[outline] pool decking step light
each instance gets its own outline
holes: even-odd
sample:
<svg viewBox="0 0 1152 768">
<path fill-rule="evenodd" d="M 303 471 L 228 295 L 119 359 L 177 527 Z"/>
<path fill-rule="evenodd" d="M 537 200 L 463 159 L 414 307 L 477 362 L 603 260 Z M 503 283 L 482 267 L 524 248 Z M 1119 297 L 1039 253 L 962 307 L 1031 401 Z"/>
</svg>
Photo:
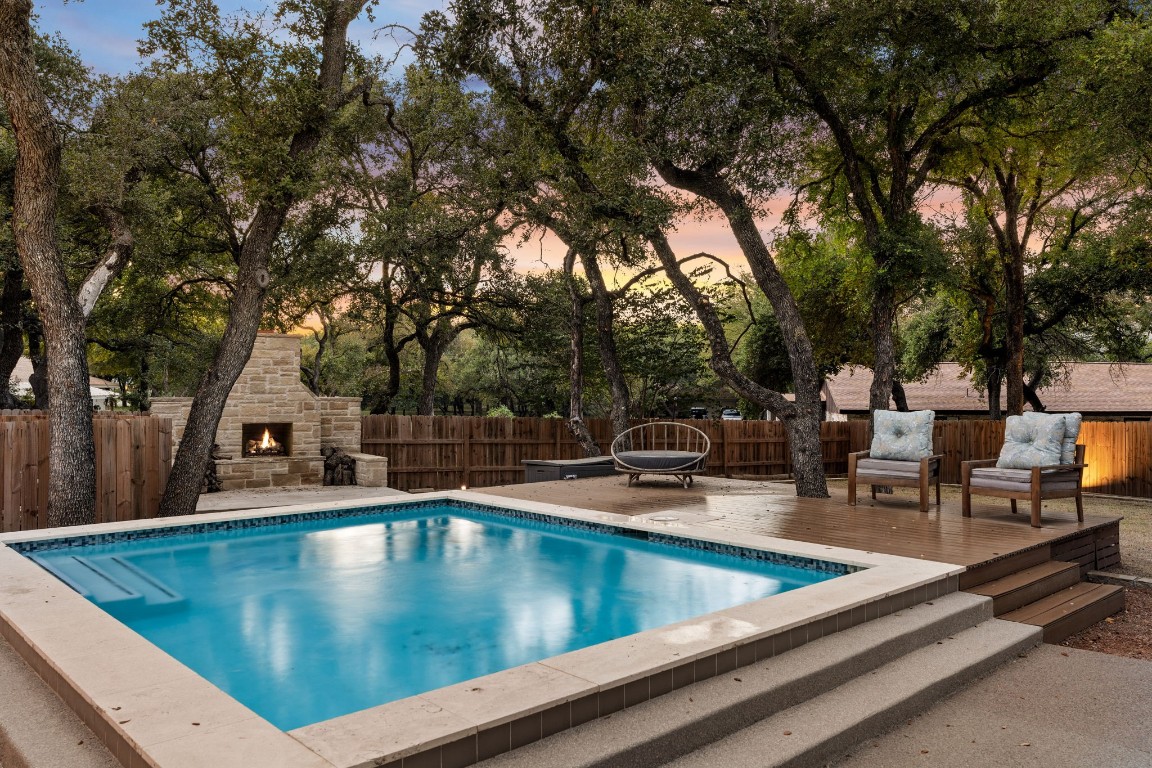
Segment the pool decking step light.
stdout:
<svg viewBox="0 0 1152 768">
<path fill-rule="evenodd" d="M 656 516 L 652 516 L 646 519 L 655 522 L 669 522 L 678 521 L 680 518 L 676 516 L 668 515 L 658 515 Z"/>
</svg>

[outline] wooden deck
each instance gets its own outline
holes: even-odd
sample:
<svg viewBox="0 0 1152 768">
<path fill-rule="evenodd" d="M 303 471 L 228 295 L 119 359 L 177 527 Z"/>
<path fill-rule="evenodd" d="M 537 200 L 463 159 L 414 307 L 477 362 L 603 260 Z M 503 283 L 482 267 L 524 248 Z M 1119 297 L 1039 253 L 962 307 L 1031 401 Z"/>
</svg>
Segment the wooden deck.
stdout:
<svg viewBox="0 0 1152 768">
<path fill-rule="evenodd" d="M 689 490 L 670 480 L 654 479 L 629 487 L 624 477 L 609 476 L 582 480 L 524 484 L 473 489 L 476 493 L 556 504 L 627 515 L 662 513 L 708 516 L 704 524 L 787 539 L 964 565 L 970 570 L 961 581 L 962 588 L 1052 559 L 1079 563 L 1083 571 L 1108 565 L 1111 558 L 1119 559 L 1119 518 L 1091 516 L 1091 499 L 1086 499 L 1085 522 L 1079 523 L 1071 506 L 1045 502 L 1042 528 L 1031 528 L 1027 514 L 1011 515 L 1006 502 L 973 504 L 973 518 L 962 517 L 959 502 L 945 500 L 941 507 L 930 506 L 928 513 L 919 513 L 913 495 L 884 496 L 875 503 L 862 492 L 856 507 L 847 505 L 843 487 L 833 487 L 831 499 L 797 498 L 791 485 L 700 476 Z"/>
</svg>

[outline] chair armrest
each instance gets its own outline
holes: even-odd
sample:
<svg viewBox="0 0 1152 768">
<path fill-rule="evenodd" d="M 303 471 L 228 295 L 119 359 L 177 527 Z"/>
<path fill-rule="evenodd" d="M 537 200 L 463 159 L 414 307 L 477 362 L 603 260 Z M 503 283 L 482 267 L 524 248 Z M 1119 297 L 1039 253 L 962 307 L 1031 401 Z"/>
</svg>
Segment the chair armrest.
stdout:
<svg viewBox="0 0 1152 768">
<path fill-rule="evenodd" d="M 969 460 L 961 462 L 961 475 L 962 485 L 967 489 L 969 479 L 974 468 L 995 466 L 997 459 L 986 459 L 984 460 Z"/>
<path fill-rule="evenodd" d="M 851 452 L 847 455 L 850 457 L 854 457 L 858 459 L 870 458 L 870 450 L 863 450 L 865 451 Z"/>
<path fill-rule="evenodd" d="M 961 462 L 962 467 L 974 468 L 978 468 L 992 466 L 996 465 L 997 459 L 986 459 L 984 460 L 969 460 Z"/>
<path fill-rule="evenodd" d="M 1064 464 L 1039 466 L 1038 469 L 1043 472 L 1044 471 L 1069 470 L 1082 470 L 1089 466 L 1085 463 L 1081 463 L 1077 464 Z"/>
</svg>

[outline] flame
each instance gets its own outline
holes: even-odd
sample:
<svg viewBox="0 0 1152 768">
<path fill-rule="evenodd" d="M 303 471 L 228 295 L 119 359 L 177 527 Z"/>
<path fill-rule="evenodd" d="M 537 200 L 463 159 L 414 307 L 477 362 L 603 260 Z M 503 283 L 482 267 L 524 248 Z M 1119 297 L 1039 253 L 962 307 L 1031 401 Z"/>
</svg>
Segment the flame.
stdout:
<svg viewBox="0 0 1152 768">
<path fill-rule="evenodd" d="M 269 430 L 265 428 L 260 445 L 261 450 L 266 450 L 276 445 L 276 442 L 271 437 Z"/>
</svg>

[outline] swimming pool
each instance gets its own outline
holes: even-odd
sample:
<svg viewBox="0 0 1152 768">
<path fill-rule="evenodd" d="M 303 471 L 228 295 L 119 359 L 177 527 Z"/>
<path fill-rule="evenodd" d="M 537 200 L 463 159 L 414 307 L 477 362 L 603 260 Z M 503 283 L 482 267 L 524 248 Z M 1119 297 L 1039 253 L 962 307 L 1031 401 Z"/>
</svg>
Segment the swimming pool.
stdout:
<svg viewBox="0 0 1152 768">
<path fill-rule="evenodd" d="M 589 530 L 557 520 L 528 519 L 498 508 L 442 504 L 402 508 L 350 510 L 343 516 L 236 529 L 225 527 L 144 539 L 127 538 L 98 543 L 43 545 L 29 556 L 144 637 L 283 730 L 288 730 L 830 579 L 847 572 L 846 567 L 815 561 L 797 564 L 688 547 L 666 535 L 661 542 L 622 534 L 624 529 Z"/>
<path fill-rule="evenodd" d="M 359 766 L 441 759 L 462 766 L 763 658 L 955 588 L 956 566 L 784 540 L 694 523 L 644 519 L 518 500 L 493 511 L 490 496 L 448 491 L 411 500 L 382 499 L 323 508 L 313 505 L 0 536 L 0 631 L 123 761 L 168 766 Z M 467 634 L 485 618 L 464 617 L 456 632 L 494 671 L 395 700 L 361 699 L 348 714 L 330 716 L 329 701 L 311 702 L 305 715 L 280 712 L 278 698 L 314 699 L 348 679 L 375 679 L 374 696 L 384 687 L 376 673 L 423 659 L 456 659 L 452 641 L 431 640 L 410 630 L 418 622 L 389 617 L 410 631 L 387 643 L 375 642 L 371 612 L 349 607 L 347 591 L 371 604 L 397 605 L 415 594 L 447 593 L 440 615 L 475 611 L 503 616 L 503 629 Z M 116 557 L 151 581 L 158 593 L 102 609 L 41 566 L 69 551 L 107 571 Z M 232 618 L 212 623 L 234 638 L 220 648 L 202 631 L 182 650 L 161 648 L 167 620 L 193 610 L 206 592 L 223 594 Z M 380 581 L 364 576 L 383 563 L 417 566 L 423 549 L 404 543 L 409 533 L 433 550 L 458 555 L 466 574 L 424 583 L 415 569 Z M 226 693 L 237 673 L 262 664 L 272 671 L 273 710 Z M 209 587 L 174 564 L 183 559 L 239 563 L 226 587 Z M 280 593 L 301 590 L 322 614 L 306 626 L 281 609 Z M 796 584 L 778 565 L 815 567 L 816 580 L 807 587 L 760 596 L 773 580 L 782 588 Z M 299 546 L 257 554 L 249 546 L 290 534 L 301 535 Z M 314 676 L 290 683 L 293 667 L 314 657 L 323 660 Z M 483 570 L 470 560 L 493 538 L 502 545 Z M 568 551 L 607 536 L 613 545 L 578 558 Z M 478 587 L 498 582 L 504 597 L 486 602 L 476 597 Z M 342 576 L 323 581 L 312 568 L 335 561 Z M 481 668 L 439 664 L 437 674 L 471 675 Z M 660 589 L 684 599 L 677 621 Z M 296 586 L 288 586 L 260 573 L 296 574 Z M 628 598 L 614 608 L 600 597 L 611 590 Z M 630 602 L 654 609 L 638 617 L 623 609 Z M 334 631 L 340 636 L 334 650 L 316 642 Z M 410 599 L 409 617 L 433 610 Z M 592 644 L 568 650 L 567 643 L 586 634 Z M 576 571 L 562 578 L 552 569 L 563 562 Z M 537 660 L 524 663 L 510 653 L 526 650 Z M 567 580 L 569 591 L 558 598 L 551 588 Z M 133 555 L 117 551 L 124 543 L 141 548 Z M 664 558 L 689 568 L 678 576 Z M 240 590 L 243 580 L 257 585 L 255 591 Z M 134 629 L 109 614 L 121 614 Z"/>
</svg>

